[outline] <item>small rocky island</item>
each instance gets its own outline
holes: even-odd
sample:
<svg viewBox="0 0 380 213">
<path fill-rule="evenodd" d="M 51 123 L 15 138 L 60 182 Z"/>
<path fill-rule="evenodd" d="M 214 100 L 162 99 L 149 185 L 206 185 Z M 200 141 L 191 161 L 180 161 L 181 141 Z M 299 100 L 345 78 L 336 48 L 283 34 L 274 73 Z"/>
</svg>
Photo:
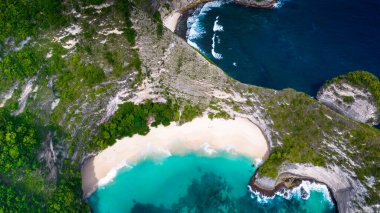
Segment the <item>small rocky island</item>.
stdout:
<svg viewBox="0 0 380 213">
<path fill-rule="evenodd" d="M 369 72 L 363 71 L 356 71 L 335 78 L 325 83 L 318 92 L 317 99 L 322 103 L 334 110 L 357 121 L 371 125 L 375 125 L 379 124 L 379 120 L 380 114 L 379 115 L 380 97 L 380 83 L 378 78 Z"/>
</svg>

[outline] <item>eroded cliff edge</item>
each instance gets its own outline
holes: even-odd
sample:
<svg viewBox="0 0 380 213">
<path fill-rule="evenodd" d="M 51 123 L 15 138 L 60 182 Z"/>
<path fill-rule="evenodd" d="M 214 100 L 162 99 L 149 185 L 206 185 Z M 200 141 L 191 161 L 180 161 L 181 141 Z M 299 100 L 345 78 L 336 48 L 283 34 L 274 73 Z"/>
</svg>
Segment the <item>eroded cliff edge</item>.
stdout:
<svg viewBox="0 0 380 213">
<path fill-rule="evenodd" d="M 380 116 L 379 107 L 380 106 L 379 99 L 380 83 L 376 76 L 368 72 L 362 71 L 356 71 L 338 77 L 326 82 L 318 92 L 317 97 L 318 100 L 332 109 L 349 117 L 357 121 L 371 125 L 378 125 Z"/>
</svg>

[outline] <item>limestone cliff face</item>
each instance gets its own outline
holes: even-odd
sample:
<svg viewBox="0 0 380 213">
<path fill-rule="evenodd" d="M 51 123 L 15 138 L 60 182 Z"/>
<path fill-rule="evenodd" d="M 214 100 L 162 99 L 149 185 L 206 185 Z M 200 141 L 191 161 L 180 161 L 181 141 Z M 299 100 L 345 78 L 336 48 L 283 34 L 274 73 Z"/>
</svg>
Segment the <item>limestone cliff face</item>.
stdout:
<svg viewBox="0 0 380 213">
<path fill-rule="evenodd" d="M 373 95 L 368 91 L 362 88 L 359 88 L 348 83 L 342 82 L 337 83 L 332 83 L 328 85 L 323 86 L 320 90 L 317 95 L 317 99 L 322 103 L 326 105 L 332 109 L 340 113 L 357 121 L 371 125 L 375 125 L 378 124 L 378 111 Z"/>
</svg>

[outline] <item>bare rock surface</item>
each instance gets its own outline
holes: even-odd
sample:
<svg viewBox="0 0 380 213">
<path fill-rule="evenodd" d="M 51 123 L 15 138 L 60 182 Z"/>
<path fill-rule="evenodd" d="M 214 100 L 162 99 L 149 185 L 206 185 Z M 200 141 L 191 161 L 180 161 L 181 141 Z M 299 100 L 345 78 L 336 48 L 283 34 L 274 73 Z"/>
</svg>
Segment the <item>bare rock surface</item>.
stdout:
<svg viewBox="0 0 380 213">
<path fill-rule="evenodd" d="M 369 124 L 374 125 L 378 124 L 378 110 L 375 103 L 374 98 L 370 92 L 364 89 L 353 86 L 347 83 L 333 83 L 324 87 L 318 92 L 317 99 L 322 103 L 326 105 L 334 110 L 351 118 L 355 120 L 360 122 Z"/>
</svg>

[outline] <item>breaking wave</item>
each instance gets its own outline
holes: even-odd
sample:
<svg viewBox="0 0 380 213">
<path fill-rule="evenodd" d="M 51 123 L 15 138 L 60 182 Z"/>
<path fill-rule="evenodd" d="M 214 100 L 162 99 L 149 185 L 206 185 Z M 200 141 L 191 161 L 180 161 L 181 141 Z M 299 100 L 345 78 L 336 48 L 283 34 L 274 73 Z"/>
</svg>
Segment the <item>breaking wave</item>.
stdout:
<svg viewBox="0 0 380 213">
<path fill-rule="evenodd" d="M 215 22 L 214 21 L 213 31 L 215 32 L 219 32 L 217 31 L 221 32 L 225 30 L 224 29 L 223 26 L 219 24 L 219 16 L 217 16 Z"/>
<path fill-rule="evenodd" d="M 214 1 L 216 2 L 211 2 L 207 3 L 202 7 L 198 7 L 193 13 L 187 20 L 187 28 L 188 30 L 186 34 L 187 41 L 190 45 L 199 50 L 202 50 L 195 44 L 194 40 L 201 38 L 206 34 L 206 29 L 202 26 L 201 21 L 205 16 L 211 9 L 220 7 L 225 4 L 229 2 L 227 1 Z M 221 31 L 223 30 L 223 26 L 218 25 L 218 24 L 217 20 L 216 23 L 214 27 L 216 31 Z"/>
<path fill-rule="evenodd" d="M 274 196 L 269 197 L 269 196 L 262 195 L 262 194 L 256 191 L 253 191 L 251 187 L 249 185 L 248 187 L 251 192 L 251 197 L 252 199 L 256 199 L 259 203 L 267 203 L 269 202 L 277 197 L 281 197 L 287 200 L 290 200 L 295 198 L 298 199 L 308 200 L 310 196 L 311 191 L 316 191 L 322 193 L 325 199 L 333 206 L 333 202 L 328 189 L 326 185 L 317 183 L 316 182 L 306 181 L 302 181 L 302 183 L 298 186 L 292 189 L 282 189 L 276 192 Z"/>
<path fill-rule="evenodd" d="M 211 52 L 214 58 L 219 60 L 223 59 L 223 58 L 222 54 L 218 53 L 215 50 L 216 42 L 217 40 L 219 44 L 220 42 L 220 38 L 214 33 L 212 40 L 212 48 Z"/>
</svg>

